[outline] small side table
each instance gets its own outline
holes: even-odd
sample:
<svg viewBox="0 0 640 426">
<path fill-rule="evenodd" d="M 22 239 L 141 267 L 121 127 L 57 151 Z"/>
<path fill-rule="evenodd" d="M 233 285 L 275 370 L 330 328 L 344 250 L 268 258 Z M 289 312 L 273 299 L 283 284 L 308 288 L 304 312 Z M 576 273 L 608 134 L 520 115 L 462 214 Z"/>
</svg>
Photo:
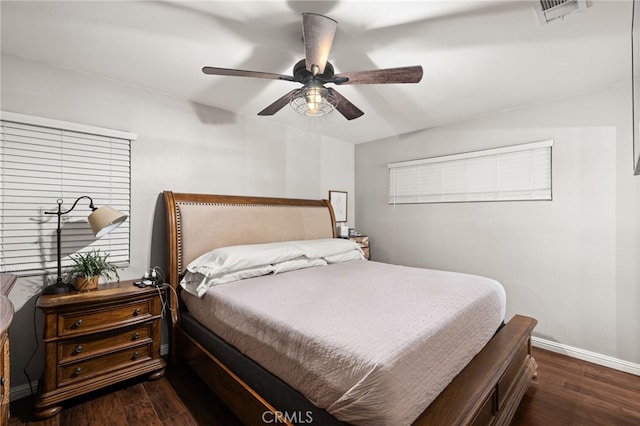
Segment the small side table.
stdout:
<svg viewBox="0 0 640 426">
<path fill-rule="evenodd" d="M 140 288 L 133 285 L 133 281 L 123 281 L 99 286 L 97 290 L 59 294 L 41 295 L 36 306 L 45 313 L 44 343 L 45 347 L 45 368 L 40 386 L 39 398 L 35 405 L 37 418 L 48 418 L 62 410 L 62 403 L 71 398 L 138 376 L 145 375 L 154 380 L 164 376 L 165 362 L 160 356 L 162 299 L 159 290 L 154 287 Z"/>
<path fill-rule="evenodd" d="M 370 259 L 370 254 L 369 237 L 365 235 L 360 235 L 358 236 L 354 236 L 348 237 L 349 240 L 357 242 L 363 250 L 365 258 L 368 260 Z"/>
</svg>

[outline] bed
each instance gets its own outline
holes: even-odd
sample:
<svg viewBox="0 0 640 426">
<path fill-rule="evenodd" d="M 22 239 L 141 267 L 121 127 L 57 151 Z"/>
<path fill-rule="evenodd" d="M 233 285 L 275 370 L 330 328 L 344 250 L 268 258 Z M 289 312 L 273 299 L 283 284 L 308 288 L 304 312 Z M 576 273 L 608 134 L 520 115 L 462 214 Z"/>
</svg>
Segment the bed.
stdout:
<svg viewBox="0 0 640 426">
<path fill-rule="evenodd" d="M 171 358 L 173 362 L 184 362 L 197 372 L 246 425 L 270 423 L 338 425 L 343 424 L 508 424 L 535 373 L 536 365 L 530 350 L 530 336 L 537 321 L 517 314 L 503 325 L 504 303 L 494 282 L 485 278 L 347 259 L 324 266 L 307 267 L 283 273 L 265 272 L 242 280 L 186 292 L 172 302 Z M 326 200 L 310 200 L 175 193 L 167 190 L 164 195 L 168 215 L 169 245 L 169 281 L 179 294 L 188 264 L 195 265 L 204 254 L 246 246 L 241 248 L 287 246 L 287 257 L 292 249 L 318 253 L 317 242 L 336 246 L 334 213 Z M 416 274 L 425 275 L 438 286 L 464 289 L 471 280 L 480 281 L 477 299 L 487 299 L 485 304 L 474 301 L 462 302 L 474 307 L 471 314 L 441 313 L 453 316 L 468 316 L 471 324 L 480 328 L 469 333 L 453 329 L 435 333 L 436 341 L 422 341 L 422 312 L 435 312 L 448 304 L 437 299 L 429 307 L 417 306 L 415 312 L 403 308 L 377 324 L 375 315 L 353 329 L 346 326 L 358 321 L 376 301 L 372 298 L 389 290 L 375 278 L 388 274 L 392 270 L 399 284 Z M 320 364 L 327 351 L 313 352 L 318 346 L 312 342 L 306 350 L 297 334 L 309 333 L 314 343 L 319 334 L 331 345 L 331 358 Z M 294 298 L 296 293 L 311 295 L 311 301 L 320 286 L 312 280 L 320 280 L 323 290 L 314 297 L 325 302 L 311 309 L 295 311 L 282 300 L 299 305 L 311 302 Z M 464 361 L 446 362 L 448 357 L 428 352 L 441 346 L 446 354 L 461 346 Z M 360 302 L 337 311 L 323 312 L 325 305 L 340 304 L 346 299 L 357 297 Z M 332 320 L 327 333 L 311 315 L 312 311 Z M 346 358 L 360 362 L 354 372 L 339 369 Z M 384 336 L 399 335 L 400 343 L 384 340 L 375 341 L 377 329 Z M 224 329 L 236 317 L 240 332 Z M 368 289 L 358 296 L 348 294 L 364 284 Z M 279 334 L 266 340 L 262 337 L 271 327 Z M 407 284 L 400 293 L 407 294 L 420 290 Z M 403 339 L 415 345 L 398 351 Z M 284 354 L 267 345 L 271 341 L 285 350 Z M 469 288 L 452 299 L 466 299 Z M 307 353 L 306 359 L 295 359 L 296 352 Z M 328 251 L 322 259 L 336 259 Z M 231 300 L 229 306 L 215 300 Z M 339 397 L 347 386 L 346 398 Z M 437 383 L 425 385 L 429 378 Z M 397 332 L 406 327 L 408 334 Z"/>
</svg>

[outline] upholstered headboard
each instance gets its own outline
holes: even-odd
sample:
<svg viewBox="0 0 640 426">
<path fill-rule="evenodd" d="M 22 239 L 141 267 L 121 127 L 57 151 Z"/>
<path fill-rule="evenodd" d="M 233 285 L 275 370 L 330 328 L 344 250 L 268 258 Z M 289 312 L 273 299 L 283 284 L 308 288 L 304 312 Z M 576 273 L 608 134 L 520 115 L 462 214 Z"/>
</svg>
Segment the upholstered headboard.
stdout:
<svg viewBox="0 0 640 426">
<path fill-rule="evenodd" d="M 177 193 L 165 190 L 164 194 L 168 217 L 169 239 L 169 280 L 171 285 L 177 287 L 180 276 L 190 262 L 202 254 L 219 247 L 234 245 L 312 239 L 331 238 L 335 237 L 335 216 L 328 200 L 313 200 Z"/>
</svg>

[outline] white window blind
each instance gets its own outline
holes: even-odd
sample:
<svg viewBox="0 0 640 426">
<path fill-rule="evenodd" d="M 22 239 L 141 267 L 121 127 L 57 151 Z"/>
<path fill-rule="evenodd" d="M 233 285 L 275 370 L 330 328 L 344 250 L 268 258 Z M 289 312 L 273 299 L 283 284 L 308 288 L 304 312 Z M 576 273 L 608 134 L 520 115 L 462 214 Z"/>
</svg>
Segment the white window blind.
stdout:
<svg viewBox="0 0 640 426">
<path fill-rule="evenodd" d="M 45 211 L 57 212 L 57 199 L 63 199 L 62 210 L 69 210 L 77 198 L 85 195 L 91 197 L 96 207 L 107 205 L 130 216 L 130 144 L 136 135 L 124 132 L 3 112 L 0 118 L 1 131 L 0 148 L 0 271 L 23 275 L 38 274 L 56 270 L 57 260 L 56 235 L 57 215 L 44 215 Z M 81 199 L 71 213 L 61 216 L 61 252 L 63 269 L 71 264 L 69 255 L 96 249 L 109 254 L 109 260 L 123 267 L 129 263 L 129 219 L 105 237 L 95 239 L 86 219 L 90 213 L 89 200 Z"/>
<path fill-rule="evenodd" d="M 551 158 L 553 141 L 549 140 L 480 151 L 388 164 L 389 174 L 389 204 L 487 201 L 540 200 L 552 200 L 551 171 Z"/>
</svg>

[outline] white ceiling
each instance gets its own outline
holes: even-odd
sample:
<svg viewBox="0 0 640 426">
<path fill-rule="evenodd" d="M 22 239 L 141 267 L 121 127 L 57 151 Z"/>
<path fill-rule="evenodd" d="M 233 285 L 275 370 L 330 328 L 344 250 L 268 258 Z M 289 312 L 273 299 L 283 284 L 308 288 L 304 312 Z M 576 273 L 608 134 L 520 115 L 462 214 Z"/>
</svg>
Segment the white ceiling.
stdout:
<svg viewBox="0 0 640 426">
<path fill-rule="evenodd" d="M 258 118 L 356 144 L 476 117 L 486 114 L 627 82 L 631 79 L 630 45 L 631 29 L 631 1 L 593 1 L 591 8 L 547 25 L 540 25 L 530 1 L 353 1 L 266 1 L 103 1 L 14 1 L 1 1 L 3 52 L 47 64 L 87 73 L 245 115 L 252 116 L 296 86 L 285 81 L 203 75 L 203 65 L 292 75 L 292 66 L 304 56 L 301 31 L 301 12 L 320 12 L 338 21 L 338 28 L 329 59 L 337 73 L 422 64 L 425 76 L 419 84 L 342 86 L 337 89 L 366 114 L 350 122 L 336 112 L 324 117 L 303 117 L 287 107 L 271 117 Z"/>
</svg>

